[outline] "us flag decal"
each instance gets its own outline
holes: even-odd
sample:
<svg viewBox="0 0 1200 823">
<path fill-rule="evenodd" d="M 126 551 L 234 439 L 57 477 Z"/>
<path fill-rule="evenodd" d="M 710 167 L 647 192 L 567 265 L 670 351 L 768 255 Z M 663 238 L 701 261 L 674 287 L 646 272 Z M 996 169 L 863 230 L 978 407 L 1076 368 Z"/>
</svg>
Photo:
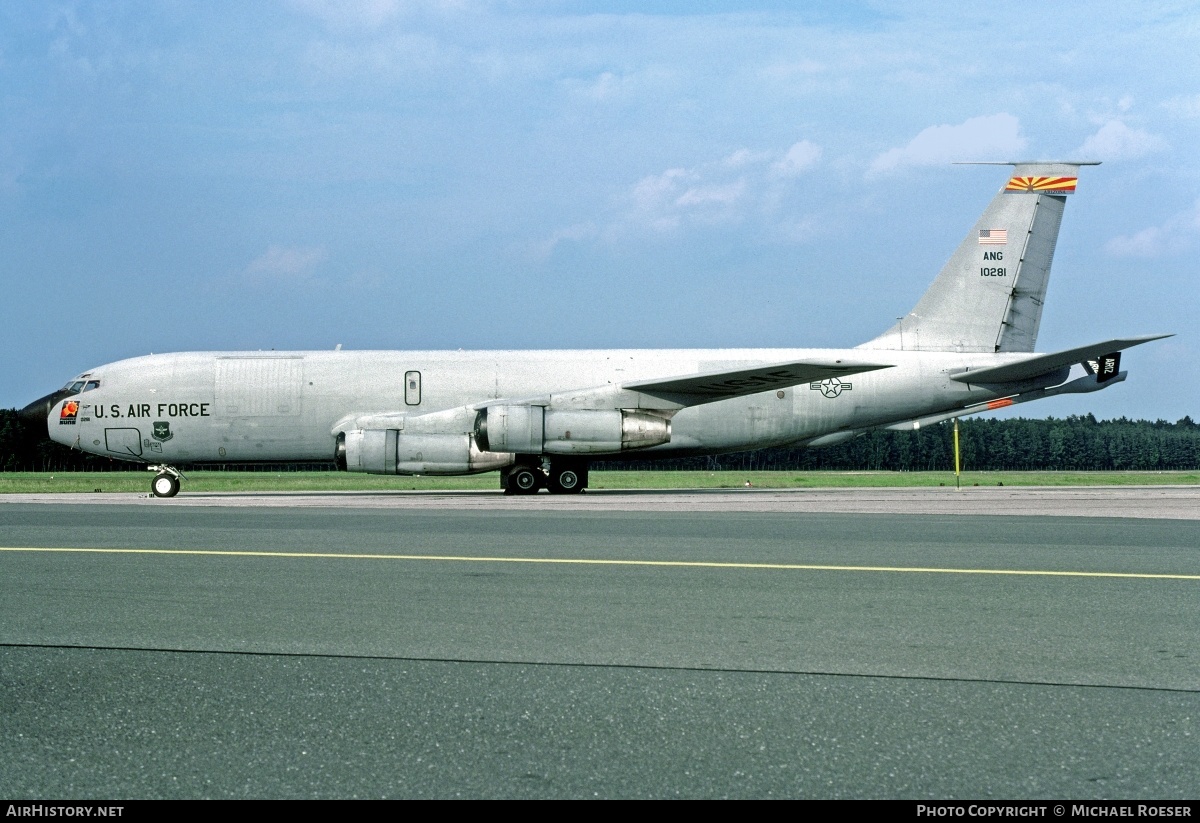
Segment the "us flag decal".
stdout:
<svg viewBox="0 0 1200 823">
<path fill-rule="evenodd" d="M 1006 229 L 981 229 L 979 232 L 978 242 L 980 245 L 997 244 L 1006 244 L 1008 241 Z"/>
</svg>

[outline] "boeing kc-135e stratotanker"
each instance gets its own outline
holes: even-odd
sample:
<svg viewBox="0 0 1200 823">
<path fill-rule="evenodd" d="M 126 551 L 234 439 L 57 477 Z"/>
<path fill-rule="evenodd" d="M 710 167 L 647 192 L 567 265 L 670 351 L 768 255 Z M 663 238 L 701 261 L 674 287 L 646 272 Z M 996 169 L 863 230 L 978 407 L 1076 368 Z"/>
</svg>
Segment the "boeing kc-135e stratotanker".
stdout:
<svg viewBox="0 0 1200 823">
<path fill-rule="evenodd" d="M 587 487 L 590 462 L 706 455 L 785 445 L 827 446 L 877 428 L 904 430 L 1050 396 L 1099 390 L 1124 380 L 1120 351 L 1167 335 L 1117 338 L 1047 354 L 1033 354 L 1062 214 L 1083 162 L 1017 162 L 1009 178 L 915 307 L 883 334 L 853 349 L 710 349 L 690 350 L 202 352 L 148 355 L 96 367 L 22 410 L 22 418 L 47 425 L 51 439 L 86 452 L 148 464 L 154 496 L 172 497 L 180 490 L 180 467 L 196 464 L 330 460 L 347 471 L 401 475 L 458 475 L 500 470 L 502 487 L 512 494 L 576 493 Z"/>
</svg>

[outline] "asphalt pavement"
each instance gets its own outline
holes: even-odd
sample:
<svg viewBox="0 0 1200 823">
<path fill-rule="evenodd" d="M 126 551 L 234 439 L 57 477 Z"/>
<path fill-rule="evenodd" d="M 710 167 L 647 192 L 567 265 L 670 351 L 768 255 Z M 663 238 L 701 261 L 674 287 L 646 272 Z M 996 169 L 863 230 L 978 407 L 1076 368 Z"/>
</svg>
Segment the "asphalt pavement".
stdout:
<svg viewBox="0 0 1200 823">
<path fill-rule="evenodd" d="M 5 501 L 0 507 L 0 690 L 0 794 L 12 797 L 648 797 L 1195 798 L 1200 791 L 1200 520 L 1151 518 L 721 510 L 643 510 L 618 502 L 599 510 L 511 507 L 501 495 L 464 495 L 462 506 L 244 505 Z"/>
</svg>

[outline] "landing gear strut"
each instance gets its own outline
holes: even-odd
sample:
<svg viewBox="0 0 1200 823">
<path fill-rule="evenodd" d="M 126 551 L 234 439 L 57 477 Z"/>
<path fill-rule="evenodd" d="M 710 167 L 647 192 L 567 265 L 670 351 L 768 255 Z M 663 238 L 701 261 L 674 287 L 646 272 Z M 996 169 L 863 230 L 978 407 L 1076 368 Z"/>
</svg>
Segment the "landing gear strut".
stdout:
<svg viewBox="0 0 1200 823">
<path fill-rule="evenodd" d="M 178 469 L 168 465 L 151 465 L 146 468 L 150 471 L 157 472 L 151 483 L 151 494 L 156 497 L 165 498 L 174 497 L 180 489 L 181 481 L 184 477 Z"/>
</svg>

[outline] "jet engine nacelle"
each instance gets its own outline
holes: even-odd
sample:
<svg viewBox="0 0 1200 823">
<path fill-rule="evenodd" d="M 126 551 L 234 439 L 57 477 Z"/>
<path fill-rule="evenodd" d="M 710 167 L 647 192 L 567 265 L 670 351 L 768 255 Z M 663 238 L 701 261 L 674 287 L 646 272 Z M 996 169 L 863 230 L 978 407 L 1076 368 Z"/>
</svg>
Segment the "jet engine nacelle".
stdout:
<svg viewBox="0 0 1200 823">
<path fill-rule="evenodd" d="M 465 434 L 442 434 L 408 433 L 394 429 L 353 429 L 337 435 L 336 458 L 339 467 L 348 471 L 380 474 L 455 475 L 484 472 L 503 468 L 513 463 L 516 456 L 510 453 L 498 453 L 480 450 L 473 435 Z"/>
<path fill-rule="evenodd" d="M 649 413 L 627 410 L 558 410 L 529 405 L 495 405 L 480 411 L 475 423 L 475 441 L 486 450 L 531 454 L 591 454 L 612 453 L 664 444 L 671 440 L 671 425 L 669 420 Z"/>
</svg>

